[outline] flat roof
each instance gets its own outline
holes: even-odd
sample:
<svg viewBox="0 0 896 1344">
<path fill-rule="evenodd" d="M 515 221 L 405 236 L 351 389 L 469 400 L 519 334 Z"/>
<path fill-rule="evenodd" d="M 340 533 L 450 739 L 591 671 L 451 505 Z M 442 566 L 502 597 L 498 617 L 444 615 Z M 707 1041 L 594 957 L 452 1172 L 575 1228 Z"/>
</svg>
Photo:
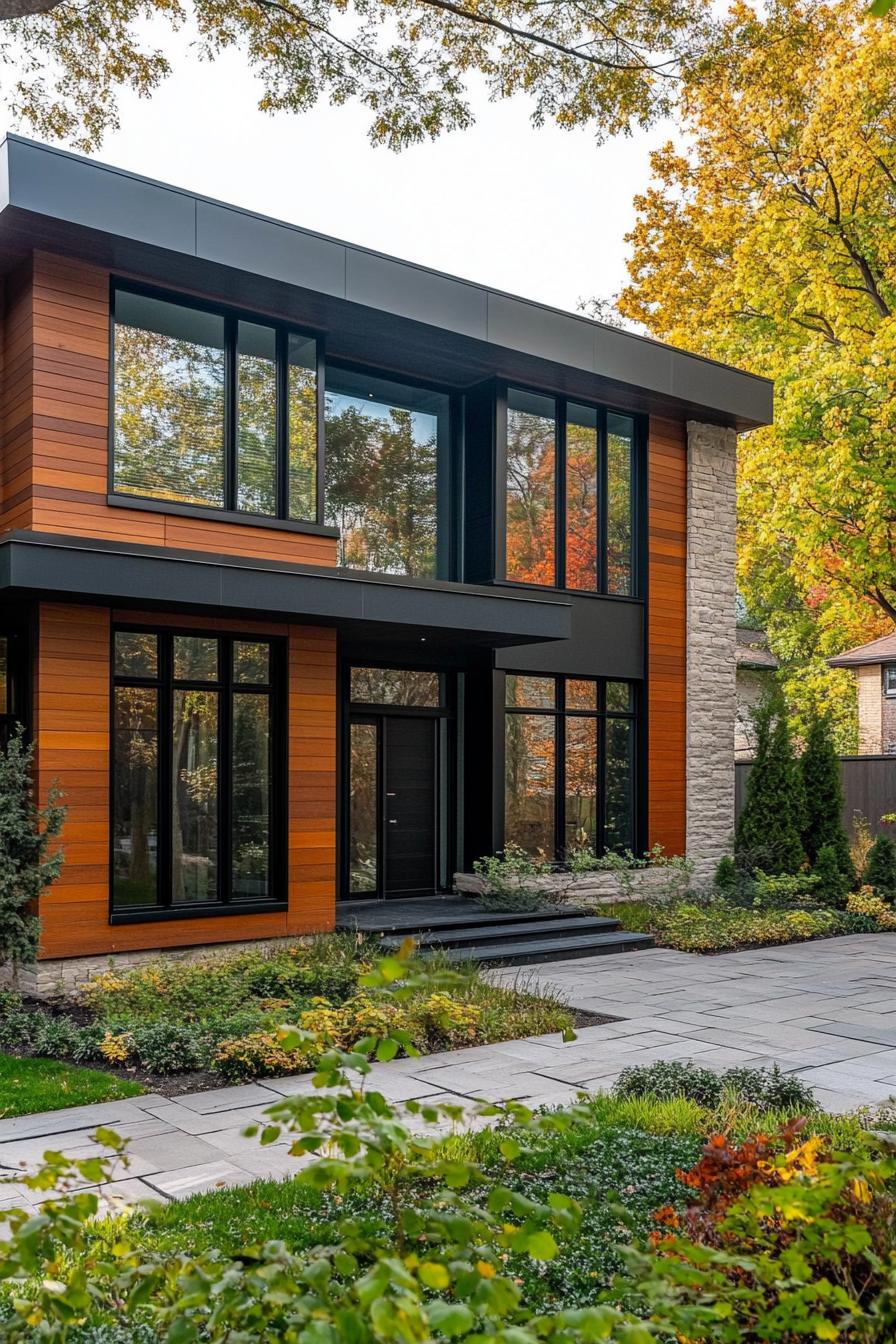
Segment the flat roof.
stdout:
<svg viewBox="0 0 896 1344">
<path fill-rule="evenodd" d="M 233 278 L 237 303 L 243 294 L 259 293 L 259 302 L 308 313 L 307 322 L 337 325 L 356 315 L 359 334 L 402 341 L 413 350 L 415 329 L 429 328 L 431 341 L 440 333 L 446 373 L 467 363 L 482 376 L 492 361 L 501 376 L 557 385 L 557 369 L 569 371 L 556 390 L 605 397 L 607 388 L 627 389 L 650 410 L 677 409 L 745 429 L 772 422 L 774 389 L 771 381 L 639 335 L 343 241 L 9 133 L 0 144 L 0 241 L 11 265 L 34 248 L 61 247 L 109 266 L 200 288 L 225 271 Z M 504 353 L 502 358 L 490 359 L 489 351 Z"/>
</svg>

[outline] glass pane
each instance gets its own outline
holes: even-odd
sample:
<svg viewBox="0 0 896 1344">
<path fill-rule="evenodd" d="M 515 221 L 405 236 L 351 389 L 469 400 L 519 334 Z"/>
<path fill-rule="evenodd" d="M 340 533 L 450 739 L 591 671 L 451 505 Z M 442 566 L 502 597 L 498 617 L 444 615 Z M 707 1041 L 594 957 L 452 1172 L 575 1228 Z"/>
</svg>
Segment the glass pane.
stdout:
<svg viewBox="0 0 896 1344">
<path fill-rule="evenodd" d="M 597 821 L 597 788 L 599 719 L 570 716 L 565 719 L 566 749 L 565 812 L 565 845 L 567 853 L 584 848 L 593 848 L 595 844 Z"/>
<path fill-rule="evenodd" d="M 236 692 L 233 698 L 232 823 L 233 897 L 244 899 L 264 899 L 270 896 L 270 708 L 268 695 Z"/>
<path fill-rule="evenodd" d="M 148 688 L 118 687 L 114 691 L 113 790 L 113 904 L 116 909 L 155 905 L 158 900 L 158 726 L 157 690 Z"/>
<path fill-rule="evenodd" d="M 506 576 L 513 580 L 551 586 L 555 581 L 555 404 L 552 399 L 510 389 L 507 402 L 507 503 L 506 526 Z"/>
<path fill-rule="evenodd" d="M 554 857 L 555 737 L 555 720 L 553 716 L 539 715 L 507 714 L 505 718 L 506 726 L 505 761 L 505 843 L 518 845 L 530 854 Z"/>
<path fill-rule="evenodd" d="M 598 708 L 598 690 L 596 681 L 587 680 L 570 679 L 566 680 L 566 709 L 590 710 L 595 712 Z"/>
<path fill-rule="evenodd" d="M 236 682 L 241 683 L 267 684 L 269 680 L 270 646 L 265 642 L 236 640 L 233 645 L 233 677 Z"/>
<path fill-rule="evenodd" d="M 605 844 L 607 850 L 634 849 L 634 724 L 631 719 L 606 719 Z"/>
<path fill-rule="evenodd" d="M 317 362 L 315 341 L 292 333 L 288 340 L 288 409 L 289 431 L 289 516 L 294 519 L 313 520 L 317 517 Z"/>
<path fill-rule="evenodd" d="M 120 677 L 155 678 L 158 674 L 157 636 L 151 633 L 118 631 L 115 635 L 115 675 Z"/>
<path fill-rule="evenodd" d="M 9 642 L 7 637 L 0 637 L 0 714 L 9 714 Z"/>
<path fill-rule="evenodd" d="M 327 375 L 326 410 L 326 521 L 340 529 L 339 564 L 353 568 L 404 575 L 435 576 L 438 568 L 438 459 L 443 444 L 447 446 L 450 400 L 443 394 L 333 369 Z"/>
<path fill-rule="evenodd" d="M 566 587 L 573 589 L 596 591 L 599 585 L 597 542 L 598 520 L 598 451 L 597 412 L 591 408 L 569 405 L 567 411 L 566 446 Z"/>
<path fill-rule="evenodd" d="M 349 890 L 356 893 L 375 893 L 377 889 L 377 857 L 378 845 L 377 822 L 378 809 L 377 762 L 377 730 L 375 724 L 352 723 L 350 737 L 351 756 L 350 769 L 350 863 Z"/>
<path fill-rule="evenodd" d="M 237 341 L 238 400 L 237 405 L 237 478 L 236 502 L 238 509 L 262 515 L 275 515 L 277 510 L 276 484 L 277 396 L 276 354 L 276 334 L 273 328 L 239 321 Z"/>
<path fill-rule="evenodd" d="M 216 681 L 218 677 L 218 640 L 213 637 L 183 636 L 174 636 L 174 676 L 176 680 L 189 681 Z"/>
<path fill-rule="evenodd" d="M 175 690 L 173 698 L 172 769 L 172 902 L 177 904 L 218 900 L 217 848 L 218 839 L 218 692 Z"/>
<path fill-rule="evenodd" d="M 541 677 L 516 674 L 506 674 L 506 704 L 513 707 L 532 708 L 553 708 L 556 703 L 556 692 L 555 679 L 551 677 Z"/>
<path fill-rule="evenodd" d="M 355 702 L 427 707 L 438 707 L 442 704 L 441 676 L 435 672 L 388 668 L 356 668 L 351 668 L 351 699 Z"/>
<path fill-rule="evenodd" d="M 606 706 L 607 712 L 629 712 L 632 707 L 632 688 L 630 683 L 624 682 L 606 682 Z"/>
<path fill-rule="evenodd" d="M 612 594 L 630 595 L 632 591 L 632 464 L 634 437 L 634 425 L 630 417 L 609 414 L 607 418 L 608 493 L 607 516 L 607 591 Z"/>
<path fill-rule="evenodd" d="M 224 319 L 220 315 L 119 290 L 115 298 L 114 373 L 114 483 L 118 491 L 186 503 L 224 507 L 224 414 L 225 380 Z"/>
</svg>

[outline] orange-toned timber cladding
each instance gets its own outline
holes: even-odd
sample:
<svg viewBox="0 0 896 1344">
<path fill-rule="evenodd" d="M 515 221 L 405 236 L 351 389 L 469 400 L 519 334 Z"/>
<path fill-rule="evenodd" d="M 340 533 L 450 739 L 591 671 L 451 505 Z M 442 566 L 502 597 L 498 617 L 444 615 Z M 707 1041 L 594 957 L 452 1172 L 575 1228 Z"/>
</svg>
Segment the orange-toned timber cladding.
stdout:
<svg viewBox="0 0 896 1344">
<path fill-rule="evenodd" d="M 661 844 L 669 855 L 685 853 L 686 715 L 686 558 L 687 536 L 687 444 L 685 424 L 651 416 L 649 430 L 648 499 L 648 817 L 649 845 Z"/>
<path fill-rule="evenodd" d="M 75 260 L 35 251 L 31 264 L 13 278 L 6 300 L 5 355 L 8 382 L 4 410 L 6 473 L 0 505 L 0 527 L 28 528 L 39 531 L 319 565 L 336 565 L 336 542 L 331 537 L 204 518 L 197 519 L 135 508 L 110 507 L 107 503 L 109 406 L 109 330 L 110 276 L 108 270 Z"/>
<path fill-rule="evenodd" d="M 40 607 L 35 691 L 38 785 L 42 799 L 55 778 L 60 782 L 68 809 L 63 836 L 65 863 L 60 880 L 41 899 L 42 958 L 51 958 L 273 937 L 332 928 L 335 914 L 336 718 L 336 631 L 309 627 L 226 622 L 127 611 L 125 619 L 249 633 L 289 634 L 288 735 L 288 910 L 269 914 L 231 915 L 117 926 L 109 925 L 110 764 L 110 631 L 117 614 L 105 608 L 43 603 Z"/>
</svg>

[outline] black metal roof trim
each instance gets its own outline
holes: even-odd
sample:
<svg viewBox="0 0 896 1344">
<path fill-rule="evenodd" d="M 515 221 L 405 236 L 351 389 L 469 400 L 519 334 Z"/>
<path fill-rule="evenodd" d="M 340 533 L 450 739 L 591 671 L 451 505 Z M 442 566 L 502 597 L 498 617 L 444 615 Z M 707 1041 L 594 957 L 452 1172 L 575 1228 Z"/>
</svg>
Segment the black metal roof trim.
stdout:
<svg viewBox="0 0 896 1344">
<path fill-rule="evenodd" d="M 9 133 L 0 146 L 0 228 L 6 212 L 33 216 L 237 270 L 579 370 L 734 420 L 744 427 L 771 422 L 773 389 L 770 381 L 639 335 L 315 232 Z"/>
</svg>

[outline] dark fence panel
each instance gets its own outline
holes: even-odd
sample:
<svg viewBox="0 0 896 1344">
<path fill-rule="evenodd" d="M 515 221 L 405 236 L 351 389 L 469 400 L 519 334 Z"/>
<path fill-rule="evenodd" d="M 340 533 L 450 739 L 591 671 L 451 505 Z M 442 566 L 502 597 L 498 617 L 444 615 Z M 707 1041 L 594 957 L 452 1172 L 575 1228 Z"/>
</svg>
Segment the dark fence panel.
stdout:
<svg viewBox="0 0 896 1344">
<path fill-rule="evenodd" d="M 844 824 L 851 835 L 854 813 L 859 813 L 868 820 L 872 834 L 876 835 L 883 829 L 880 823 L 881 815 L 896 812 L 896 756 L 849 756 L 841 758 L 841 773 L 844 795 Z M 735 800 L 736 816 L 740 815 L 746 793 L 746 782 L 753 763 L 749 761 L 736 762 L 735 785 Z"/>
</svg>

